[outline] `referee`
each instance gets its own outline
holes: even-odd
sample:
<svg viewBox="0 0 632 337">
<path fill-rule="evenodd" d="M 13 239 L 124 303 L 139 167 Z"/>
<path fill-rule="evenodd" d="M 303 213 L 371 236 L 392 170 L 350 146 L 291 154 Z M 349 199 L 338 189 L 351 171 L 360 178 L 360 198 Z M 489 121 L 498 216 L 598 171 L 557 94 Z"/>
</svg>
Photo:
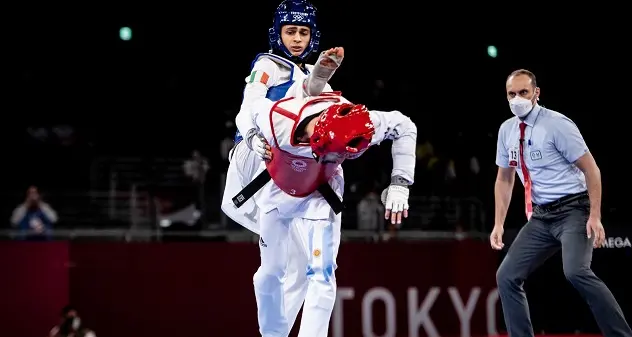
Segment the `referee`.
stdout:
<svg viewBox="0 0 632 337">
<path fill-rule="evenodd" d="M 513 337 L 534 336 L 523 284 L 528 275 L 561 248 L 564 275 L 588 304 L 604 336 L 621 336 L 632 337 L 632 331 L 626 321 L 621 309 L 609 289 L 591 270 L 592 250 L 604 243 L 605 233 L 601 221 L 601 182 L 600 171 L 576 125 L 567 117 L 537 104 L 540 93 L 534 73 L 522 69 L 512 72 L 506 81 L 506 91 L 511 111 L 515 115 L 500 126 L 497 145 L 496 163 L 499 167 L 495 188 L 495 225 L 489 240 L 493 249 L 500 250 L 504 245 L 502 241 L 503 228 L 514 185 L 516 171 L 525 187 L 525 210 L 528 221 L 518 234 L 497 272 L 497 282 L 508 334 Z"/>
</svg>

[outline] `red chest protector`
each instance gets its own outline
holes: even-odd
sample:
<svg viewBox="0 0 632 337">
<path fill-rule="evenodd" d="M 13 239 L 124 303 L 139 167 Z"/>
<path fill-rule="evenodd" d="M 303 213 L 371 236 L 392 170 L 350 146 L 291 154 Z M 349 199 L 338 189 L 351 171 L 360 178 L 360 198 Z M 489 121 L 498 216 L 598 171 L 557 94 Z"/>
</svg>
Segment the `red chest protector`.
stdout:
<svg viewBox="0 0 632 337">
<path fill-rule="evenodd" d="M 327 183 L 343 160 L 342 158 L 329 163 L 318 163 L 312 156 L 311 146 L 307 143 L 294 143 L 294 135 L 297 125 L 303 120 L 302 115 L 308 107 L 321 103 L 335 103 L 340 100 L 333 95 L 329 94 L 308 99 L 308 101 L 289 98 L 278 101 L 270 111 L 270 125 L 273 137 L 273 144 L 271 144 L 273 159 L 265 164 L 272 179 L 281 190 L 290 195 L 297 197 L 305 197 L 317 190 L 320 185 Z M 312 114 L 313 109 L 309 109 Z"/>
</svg>

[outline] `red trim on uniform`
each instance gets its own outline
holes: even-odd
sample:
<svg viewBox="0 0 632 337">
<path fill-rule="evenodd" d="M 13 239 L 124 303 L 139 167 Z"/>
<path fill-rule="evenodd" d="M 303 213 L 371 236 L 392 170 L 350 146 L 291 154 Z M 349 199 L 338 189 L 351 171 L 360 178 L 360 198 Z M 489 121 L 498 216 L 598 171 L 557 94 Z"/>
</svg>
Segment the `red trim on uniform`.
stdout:
<svg viewBox="0 0 632 337">
<path fill-rule="evenodd" d="M 333 95 L 325 95 L 311 100 L 301 106 L 297 114 L 295 114 L 279 106 L 280 103 L 290 101 L 292 98 L 283 99 L 273 104 L 269 114 L 269 118 L 273 141 L 275 146 L 272 147 L 273 159 L 266 162 L 266 167 L 276 185 L 287 194 L 296 197 L 305 197 L 316 191 L 321 184 L 326 183 L 336 171 L 341 162 L 329 163 L 323 165 L 309 158 L 303 157 L 281 149 L 278 142 L 273 115 L 277 113 L 292 120 L 293 124 L 290 136 L 290 146 L 297 147 L 294 143 L 295 132 L 304 111 L 306 107 L 322 102 L 328 101 L 334 103 L 340 102 L 340 98 Z M 310 143 L 298 145 L 299 146 L 310 146 Z M 297 106 L 292 107 L 293 111 Z"/>
<path fill-rule="evenodd" d="M 333 91 L 329 92 L 324 92 L 319 95 L 320 96 L 341 96 L 341 91 Z"/>
<path fill-rule="evenodd" d="M 269 120 L 272 136 L 275 144 L 277 148 L 279 148 L 278 141 L 276 135 L 274 126 L 272 118 L 273 114 L 280 103 L 283 102 L 293 99 L 293 97 L 289 97 L 280 100 L 275 103 L 272 107 L 269 114 Z M 293 119 L 295 118 L 289 117 Z M 286 110 L 283 111 L 287 112 Z"/>
<path fill-rule="evenodd" d="M 297 116 L 290 112 L 285 109 L 284 109 L 280 107 L 276 106 L 273 108 L 274 112 L 277 112 L 284 116 L 289 118 L 296 122 L 298 120 Z"/>
</svg>

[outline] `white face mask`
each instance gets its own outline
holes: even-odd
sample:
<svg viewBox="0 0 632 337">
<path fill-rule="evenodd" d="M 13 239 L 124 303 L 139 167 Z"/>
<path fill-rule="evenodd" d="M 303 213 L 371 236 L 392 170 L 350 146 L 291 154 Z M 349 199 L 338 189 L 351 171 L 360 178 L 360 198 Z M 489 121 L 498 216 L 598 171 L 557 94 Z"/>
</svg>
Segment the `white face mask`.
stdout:
<svg viewBox="0 0 632 337">
<path fill-rule="evenodd" d="M 522 97 L 516 96 L 509 101 L 510 108 L 513 114 L 520 118 L 526 116 L 533 108 L 533 104 L 531 100 Z"/>
</svg>

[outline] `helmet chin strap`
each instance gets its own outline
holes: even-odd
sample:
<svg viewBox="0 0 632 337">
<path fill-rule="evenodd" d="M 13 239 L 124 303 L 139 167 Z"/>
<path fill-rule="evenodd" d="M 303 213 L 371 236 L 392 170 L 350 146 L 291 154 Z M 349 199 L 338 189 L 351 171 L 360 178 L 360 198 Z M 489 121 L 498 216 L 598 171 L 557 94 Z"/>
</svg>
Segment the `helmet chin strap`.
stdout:
<svg viewBox="0 0 632 337">
<path fill-rule="evenodd" d="M 297 56 L 291 55 L 293 54 L 288 54 L 276 48 L 271 50 L 270 49 L 270 53 L 284 58 L 289 60 L 294 63 L 302 69 L 304 69 L 304 64 L 305 60 L 304 59 Z"/>
</svg>

